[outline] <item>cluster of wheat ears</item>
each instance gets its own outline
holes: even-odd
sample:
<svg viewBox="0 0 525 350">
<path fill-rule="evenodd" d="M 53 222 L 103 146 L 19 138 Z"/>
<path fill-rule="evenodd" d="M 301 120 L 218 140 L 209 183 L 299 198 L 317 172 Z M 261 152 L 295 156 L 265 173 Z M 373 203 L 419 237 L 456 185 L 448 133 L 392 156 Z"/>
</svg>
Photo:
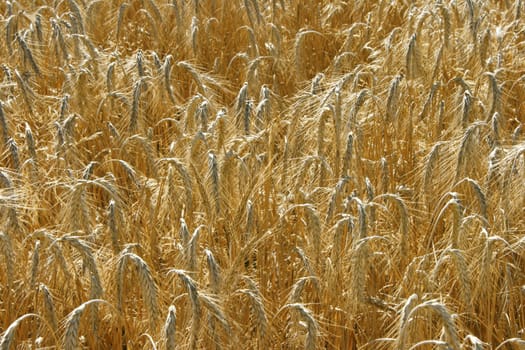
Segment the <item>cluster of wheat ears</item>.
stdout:
<svg viewBox="0 0 525 350">
<path fill-rule="evenodd" d="M 0 349 L 298 349 L 525 349 L 525 164 L 525 2 L 507 0 L 333 0 L 13 0 L 0 2 Z"/>
</svg>

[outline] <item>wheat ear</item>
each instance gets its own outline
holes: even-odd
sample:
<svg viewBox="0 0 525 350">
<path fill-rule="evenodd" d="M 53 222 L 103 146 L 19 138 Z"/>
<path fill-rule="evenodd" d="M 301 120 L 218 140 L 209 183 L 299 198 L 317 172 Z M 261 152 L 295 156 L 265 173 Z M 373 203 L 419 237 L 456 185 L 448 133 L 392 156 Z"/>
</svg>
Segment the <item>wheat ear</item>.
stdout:
<svg viewBox="0 0 525 350">
<path fill-rule="evenodd" d="M 155 330 L 157 326 L 159 313 L 158 304 L 158 289 L 153 277 L 151 270 L 144 260 L 136 254 L 128 252 L 122 255 L 119 259 L 117 274 L 118 288 L 118 302 L 119 310 L 122 310 L 122 302 L 123 276 L 125 267 L 129 261 L 134 264 L 139 279 L 139 283 L 149 316 L 151 330 Z"/>
<path fill-rule="evenodd" d="M 200 329 L 200 325 L 202 313 L 198 289 L 197 290 L 196 282 L 187 275 L 185 271 L 181 270 L 173 269 L 168 271 L 168 275 L 173 273 L 179 276 L 182 281 L 186 287 L 191 301 L 192 307 L 192 321 L 190 337 L 190 349 L 196 349 L 198 341 L 198 334 Z"/>
<path fill-rule="evenodd" d="M 8 328 L 4 331 L 3 335 L 0 339 L 0 350 L 9 350 L 13 342 L 15 335 L 16 330 L 23 321 L 29 318 L 35 318 L 42 321 L 46 324 L 45 320 L 41 316 L 37 314 L 32 313 L 28 313 L 23 315 L 18 318 L 8 326 Z M 55 340 L 56 342 L 56 337 Z"/>
<path fill-rule="evenodd" d="M 10 236 L 0 231 L 0 250 L 4 256 L 6 266 L 7 276 L 7 287 L 10 289 L 14 280 L 14 275 L 15 257 L 13 247 Z"/>
<path fill-rule="evenodd" d="M 166 339 L 166 350 L 175 350 L 176 346 L 176 309 L 174 305 L 170 305 L 168 313 L 164 327 L 164 335 Z"/>
<path fill-rule="evenodd" d="M 111 306 L 107 301 L 100 299 L 92 299 L 85 302 L 73 310 L 67 317 L 65 323 L 65 329 L 63 344 L 63 348 L 66 350 L 74 350 L 78 349 L 78 345 L 81 316 L 82 316 L 86 308 L 95 304 L 102 303 Z"/>
<path fill-rule="evenodd" d="M 44 306 L 45 316 L 52 329 L 56 333 L 58 328 L 58 324 L 53 298 L 49 290 L 46 285 L 40 284 L 39 290 L 41 291 L 43 298 L 44 302 Z"/>
<path fill-rule="evenodd" d="M 296 303 L 285 305 L 288 307 L 298 311 L 302 319 L 306 322 L 307 328 L 307 337 L 306 335 L 304 350 L 314 350 L 316 347 L 316 342 L 319 330 L 319 327 L 317 322 L 312 315 L 312 311 L 306 308 L 303 304 Z"/>
</svg>

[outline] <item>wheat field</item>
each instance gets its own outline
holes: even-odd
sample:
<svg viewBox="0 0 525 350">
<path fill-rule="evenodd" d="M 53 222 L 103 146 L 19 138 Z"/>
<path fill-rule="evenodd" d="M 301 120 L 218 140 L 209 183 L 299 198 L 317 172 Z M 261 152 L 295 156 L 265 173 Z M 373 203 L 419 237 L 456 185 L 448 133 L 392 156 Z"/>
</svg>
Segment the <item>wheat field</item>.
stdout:
<svg viewBox="0 0 525 350">
<path fill-rule="evenodd" d="M 0 349 L 390 349 L 525 350 L 525 6 L 522 0 L 332 0 L 10 0 L 0 4 Z"/>
</svg>

